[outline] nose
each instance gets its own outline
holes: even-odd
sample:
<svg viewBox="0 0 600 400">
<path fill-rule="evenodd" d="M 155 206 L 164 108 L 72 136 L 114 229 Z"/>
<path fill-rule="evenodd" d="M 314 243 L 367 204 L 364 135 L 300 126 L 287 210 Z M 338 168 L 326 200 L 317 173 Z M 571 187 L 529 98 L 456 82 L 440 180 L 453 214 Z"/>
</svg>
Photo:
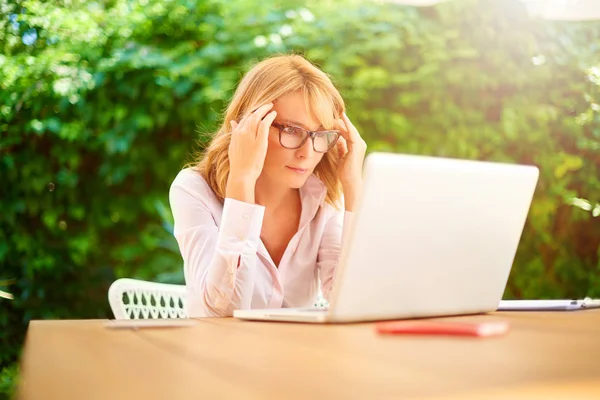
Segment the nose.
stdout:
<svg viewBox="0 0 600 400">
<path fill-rule="evenodd" d="M 296 149 L 296 156 L 299 158 L 308 159 L 313 155 L 314 151 L 313 145 L 313 141 L 311 137 L 308 137 L 304 144 L 300 147 L 301 148 Z"/>
</svg>

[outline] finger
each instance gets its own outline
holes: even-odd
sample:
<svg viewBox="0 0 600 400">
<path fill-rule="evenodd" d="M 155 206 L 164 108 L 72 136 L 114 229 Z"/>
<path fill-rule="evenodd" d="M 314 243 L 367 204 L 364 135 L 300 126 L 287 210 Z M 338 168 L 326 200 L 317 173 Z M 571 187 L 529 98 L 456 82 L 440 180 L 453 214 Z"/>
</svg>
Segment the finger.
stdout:
<svg viewBox="0 0 600 400">
<path fill-rule="evenodd" d="M 337 145 L 338 155 L 340 159 L 344 157 L 347 154 L 348 150 L 347 146 L 346 141 L 343 137 L 340 137 L 336 145 Z"/>
<path fill-rule="evenodd" d="M 241 119 L 238 125 L 240 129 L 240 132 L 244 132 L 246 128 L 249 118 L 252 114 L 247 114 Z"/>
<path fill-rule="evenodd" d="M 277 111 L 272 111 L 266 115 L 264 119 L 261 122 L 256 133 L 257 140 L 266 142 L 268 140 L 269 130 L 273 122 L 277 115 Z"/>
<path fill-rule="evenodd" d="M 347 130 L 347 126 L 345 124 L 344 120 L 340 118 L 341 119 L 337 119 L 333 122 L 335 122 L 336 126 L 338 129 Z"/>
<path fill-rule="evenodd" d="M 353 150 L 353 143 L 354 143 L 353 139 L 351 135 L 350 129 L 348 129 L 348 124 L 347 124 L 342 120 L 340 120 L 340 125 L 341 127 L 340 132 L 341 136 L 338 140 L 342 141 L 345 151 L 344 156 Z"/>
<path fill-rule="evenodd" d="M 258 115 L 261 119 L 264 118 L 267 113 L 274 105 L 272 102 L 269 102 L 256 109 L 253 113 L 253 114 Z"/>
<path fill-rule="evenodd" d="M 269 111 L 273 107 L 273 103 L 268 103 L 263 105 L 254 111 L 249 118 L 247 127 L 249 131 L 254 132 L 252 133 L 257 134 L 258 125 L 260 124 L 262 120 Z"/>
<path fill-rule="evenodd" d="M 343 120 L 339 119 L 335 121 L 337 122 L 337 127 L 341 134 L 340 140 L 341 139 L 351 140 L 350 133 L 347 126 Z"/>
<path fill-rule="evenodd" d="M 240 122 L 240 125 L 246 124 L 246 125 L 250 122 L 265 109 L 268 111 L 268 109 L 273 107 L 273 103 L 269 103 L 262 105 L 262 106 L 252 110 L 246 114 L 244 116 Z M 264 116 L 264 112 L 262 115 Z"/>
<path fill-rule="evenodd" d="M 265 104 L 258 108 L 253 112 L 253 117 L 254 121 L 260 122 L 274 106 L 272 102 Z"/>
<path fill-rule="evenodd" d="M 356 140 L 361 137 L 356 128 L 350 120 L 345 112 L 343 113 L 342 114 L 342 118 L 348 129 L 351 139 L 351 141 L 356 141 Z"/>
</svg>

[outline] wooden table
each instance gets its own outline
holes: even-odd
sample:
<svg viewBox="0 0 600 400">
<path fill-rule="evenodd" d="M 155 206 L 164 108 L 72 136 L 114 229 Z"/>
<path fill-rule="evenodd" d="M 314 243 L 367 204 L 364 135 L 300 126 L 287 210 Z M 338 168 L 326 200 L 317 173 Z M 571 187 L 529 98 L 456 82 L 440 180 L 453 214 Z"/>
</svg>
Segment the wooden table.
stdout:
<svg viewBox="0 0 600 400">
<path fill-rule="evenodd" d="M 371 399 L 375 398 L 506 399 L 600 399 L 600 309 L 573 312 L 541 313 L 501 313 L 452 319 L 475 321 L 506 319 L 512 324 L 508 336 L 482 339 L 459 337 L 404 336 L 382 336 L 375 333 L 373 324 L 329 325 L 312 325 L 285 323 L 248 322 L 227 318 L 202 319 L 195 327 L 129 330 L 106 329 L 100 320 L 32 321 L 29 327 L 23 359 L 19 399 L 179 399 L 318 398 Z"/>
</svg>

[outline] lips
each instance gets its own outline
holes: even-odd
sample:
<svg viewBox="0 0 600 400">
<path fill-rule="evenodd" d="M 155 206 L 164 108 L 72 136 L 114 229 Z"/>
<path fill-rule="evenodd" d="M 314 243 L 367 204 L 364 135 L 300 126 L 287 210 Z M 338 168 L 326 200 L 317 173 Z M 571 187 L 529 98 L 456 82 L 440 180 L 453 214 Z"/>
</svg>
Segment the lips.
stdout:
<svg viewBox="0 0 600 400">
<path fill-rule="evenodd" d="M 289 169 L 299 174 L 303 174 L 307 172 L 308 170 L 306 169 L 298 168 L 287 166 L 285 166 Z"/>
</svg>

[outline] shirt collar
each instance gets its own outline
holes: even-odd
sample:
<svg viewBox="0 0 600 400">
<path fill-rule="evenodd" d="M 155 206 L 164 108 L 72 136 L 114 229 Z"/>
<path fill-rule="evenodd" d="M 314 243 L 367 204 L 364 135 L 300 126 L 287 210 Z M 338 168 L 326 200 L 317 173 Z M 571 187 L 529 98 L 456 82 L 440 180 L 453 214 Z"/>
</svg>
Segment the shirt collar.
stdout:
<svg viewBox="0 0 600 400">
<path fill-rule="evenodd" d="M 302 228 L 310 222 L 314 217 L 320 206 L 322 206 L 327 194 L 327 189 L 325 185 L 318 177 L 313 174 L 311 174 L 305 183 L 300 189 L 300 195 L 302 207 L 302 211 L 300 223 L 300 228 Z"/>
</svg>

